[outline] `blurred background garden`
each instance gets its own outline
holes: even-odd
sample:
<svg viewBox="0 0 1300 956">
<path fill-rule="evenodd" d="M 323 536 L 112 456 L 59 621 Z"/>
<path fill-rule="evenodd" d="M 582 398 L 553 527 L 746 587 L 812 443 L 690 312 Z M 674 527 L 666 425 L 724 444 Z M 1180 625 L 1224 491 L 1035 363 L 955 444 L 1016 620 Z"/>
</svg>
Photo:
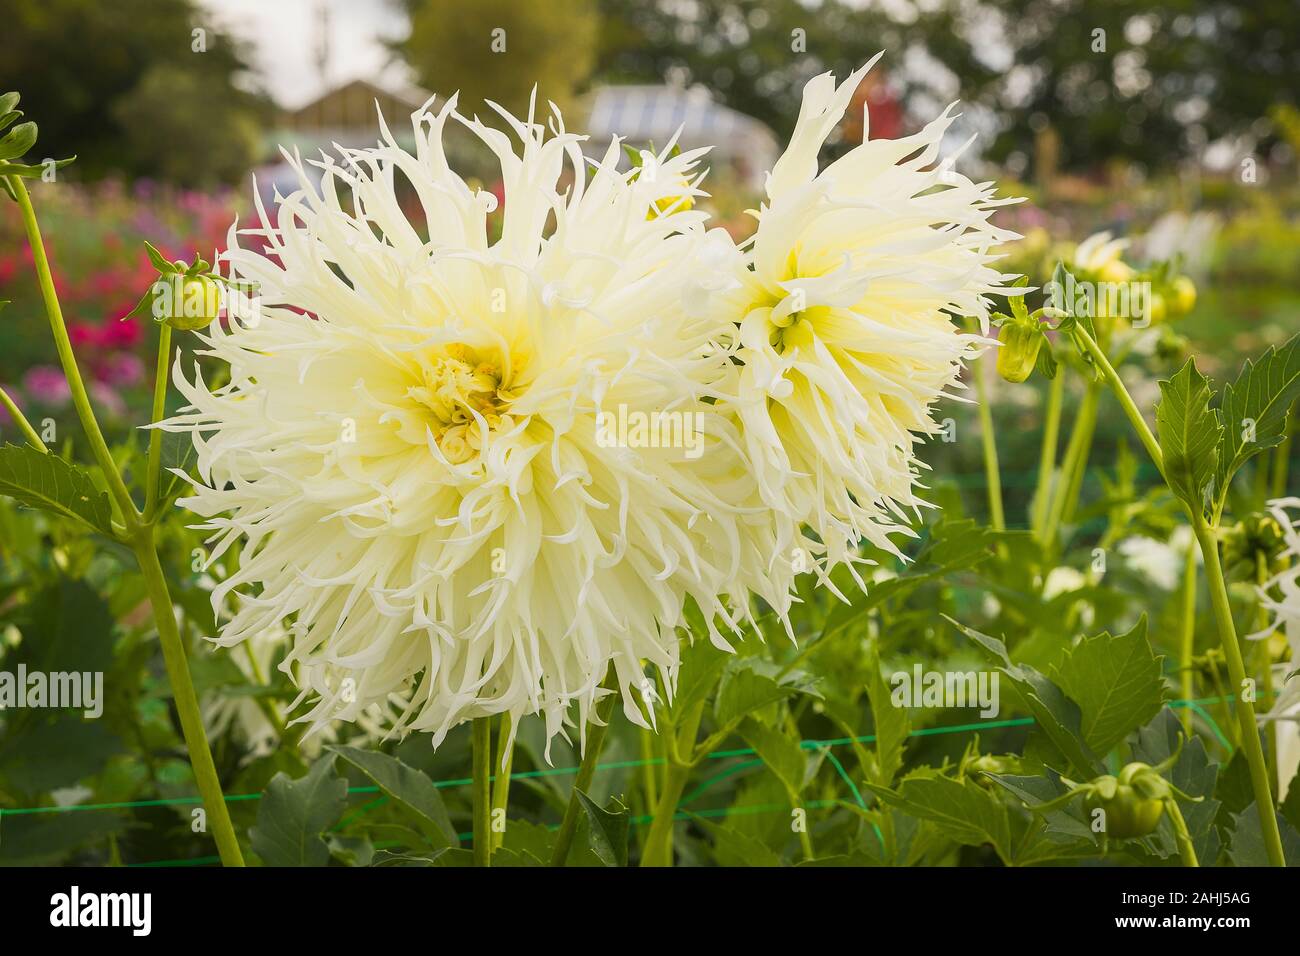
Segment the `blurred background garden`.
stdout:
<svg viewBox="0 0 1300 956">
<path fill-rule="evenodd" d="M 1124 259 L 1137 266 L 1172 259 L 1197 285 L 1195 309 L 1130 338 L 1120 371 L 1138 404 L 1149 413 L 1164 379 L 1194 351 L 1201 371 L 1222 384 L 1250 357 L 1300 331 L 1300 14 L 1293 3 L 1093 0 L 115 0 L 0 0 L 0 90 L 19 90 L 26 117 L 40 124 L 38 156 L 78 158 L 49 180 L 29 180 L 73 343 L 114 454 L 138 470 L 158 339 L 151 320 L 129 315 L 155 276 L 144 240 L 173 260 L 221 252 L 231 226 L 299 185 L 283 153 L 371 145 L 379 138 L 378 106 L 399 143 L 410 145 L 408 114 L 459 89 L 463 111 L 490 120 L 486 99 L 526 113 L 533 85 L 599 153 L 616 132 L 635 146 L 712 144 L 706 203 L 716 224 L 747 237 L 768 170 L 794 126 L 805 81 L 829 69 L 842 78 L 883 48 L 829 150 L 842 153 L 863 139 L 907 136 L 956 99 L 963 103 L 944 150 L 963 172 L 1025 202 L 999 210 L 996 221 L 1022 235 L 1003 271 L 1025 273 L 1039 287 L 1086 236 L 1105 231 L 1132 241 Z M 209 843 L 189 830 L 194 793 L 150 631 L 144 593 L 122 548 L 92 546 L 61 523 L 0 500 L 0 648 L 10 656 L 78 653 L 71 666 L 108 671 L 107 721 L 13 719 L 0 727 L 0 862 L 213 862 Z M 1177 522 L 1173 499 L 1143 489 L 1153 474 L 1110 396 L 1102 398 L 1078 506 L 1070 495 L 1063 548 L 1027 559 L 1028 534 L 994 553 L 983 528 L 989 509 L 977 407 L 948 401 L 935 417 L 953 424 L 921 450 L 932 500 L 944 506 L 944 521 L 925 530 L 910 577 L 877 591 L 889 614 L 870 626 L 890 660 L 969 660 L 970 648 L 935 626 L 936 608 L 1019 640 L 1017 656 L 1046 668 L 1070 633 L 1149 612 L 1155 648 L 1168 652 L 1182 557 L 1134 552 L 1109 591 L 1081 574 L 1098 543 L 1164 540 Z M 301 777 L 297 726 L 276 707 L 296 695 L 275 665 L 281 633 L 243 655 L 208 653 L 213 577 L 189 560 L 203 539 L 179 510 L 159 533 L 218 764 L 241 833 L 256 821 L 255 797 L 280 770 Z M 0 201 L 0 384 L 61 453 L 84 458 L 83 440 L 53 347 L 16 206 Z M 1039 377 L 1011 386 L 978 362 L 996 433 L 1007 528 L 1024 529 L 1030 512 L 1049 386 Z M 853 716 L 831 727 L 831 705 L 801 708 L 796 715 L 817 738 L 867 731 L 860 689 L 879 674 L 856 630 L 852 640 L 799 664 L 850 689 Z M 569 782 L 548 769 L 577 763 L 566 744 L 546 764 L 538 721 L 520 726 L 520 786 L 529 821 L 562 812 Z M 435 754 L 422 734 L 396 745 L 402 760 L 437 779 L 465 781 L 468 727 Z M 922 723 L 963 719 L 920 715 L 909 759 L 916 764 L 960 761 L 968 738 L 940 737 Z M 505 201 L 495 162 L 451 132 L 452 164 Z M 738 783 L 721 773 L 709 801 L 770 804 L 773 784 Z M 1300 468 L 1258 467 L 1256 501 L 1300 486 Z M 626 725 L 606 749 L 611 762 L 656 756 Z M 1023 749 L 1023 728 L 1015 721 L 978 741 L 987 753 Z M 818 599 L 800 611 L 799 634 L 824 633 L 832 602 Z M 1065 423 L 1073 422 L 1087 384 L 1073 373 L 1064 386 Z M 954 859 L 952 849 L 918 845 L 909 858 Z M 41 817 L 48 808 L 86 802 L 94 812 Z M 23 440 L 0 407 L 0 442 Z M 356 856 L 346 840 L 330 845 L 335 860 Z M 363 725 L 354 739 L 376 747 L 380 735 Z M 776 824 L 734 823 L 756 838 Z M 23 651 L 17 632 L 49 638 Z M 829 808 L 840 784 L 823 770 Z M 994 570 L 969 572 L 974 552 Z M 1210 660 L 1200 690 L 1219 679 Z M 688 843 L 687 862 L 707 858 Z M 1198 623 L 1198 647 L 1212 638 Z"/>
<path fill-rule="evenodd" d="M 1210 376 L 1236 370 L 1241 357 L 1296 332 L 1300 262 L 1299 113 L 1300 17 L 1286 4 L 1045 0 L 573 0 L 542 4 L 521 0 L 285 0 L 270 4 L 249 0 L 3 0 L 0 88 L 19 90 L 28 116 L 39 118 L 42 154 L 78 157 L 54 182 L 34 182 L 72 335 L 89 363 L 96 400 L 108 422 L 140 421 L 147 399 L 154 330 L 128 314 L 152 276 L 142 241 L 148 239 L 172 259 L 221 249 L 232 221 L 253 212 L 254 181 L 264 201 L 297 185 L 280 149 L 312 156 L 321 148 L 370 145 L 378 138 L 377 105 L 401 142 L 408 115 L 430 98 L 460 90 L 464 110 L 490 116 L 485 98 L 525 112 L 532 87 L 564 109 L 568 126 L 591 134 L 593 152 L 619 131 L 635 145 L 664 144 L 680 127 L 683 146 L 716 142 L 708 183 L 715 220 L 741 237 L 749 233 L 767 169 L 794 123 L 803 82 L 828 69 L 843 75 L 883 48 L 889 55 L 864 81 L 855 104 L 869 105 L 871 138 L 903 136 L 954 99 L 964 113 L 950 135 L 953 150 L 978 133 L 957 167 L 1027 201 L 998 215 L 1022 235 L 1013 265 L 1040 285 L 1055 258 L 1098 229 L 1133 238 L 1136 262 L 1178 256 L 1202 292 L 1196 312 L 1156 343 L 1163 350 L 1200 349 Z M 12 300 L 0 325 L 0 381 L 33 419 L 70 423 L 67 388 L 50 347 L 15 206 L 0 207 L 0 299 Z M 1004 462 L 1033 462 L 1038 390 L 1002 388 L 996 395 Z M 928 455 L 939 474 L 980 476 L 978 443 L 956 441 Z M 482 169 L 482 185 L 494 189 L 491 158 L 452 138 L 459 168 Z M 862 139 L 862 123 L 848 120 L 834 137 L 840 151 Z M 1096 441 L 1111 444 L 1122 431 L 1116 416 L 1103 415 Z M 12 441 L 15 428 L 0 409 L 0 434 Z M 1016 496 L 1014 463 L 1003 480 Z"/>
</svg>

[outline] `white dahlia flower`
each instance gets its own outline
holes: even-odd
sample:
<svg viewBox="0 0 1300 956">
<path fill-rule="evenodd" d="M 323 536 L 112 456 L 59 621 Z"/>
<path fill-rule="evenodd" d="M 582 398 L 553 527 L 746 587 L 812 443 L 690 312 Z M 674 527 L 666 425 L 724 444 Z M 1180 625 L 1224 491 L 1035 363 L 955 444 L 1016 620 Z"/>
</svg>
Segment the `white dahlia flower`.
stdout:
<svg viewBox="0 0 1300 956">
<path fill-rule="evenodd" d="M 917 444 L 940 429 L 931 414 L 934 403 L 958 387 L 963 364 L 987 341 L 957 328 L 951 315 L 978 317 L 987 330 L 987 294 L 1002 291 L 1010 279 L 992 267 L 997 245 L 1018 235 L 992 226 L 988 219 L 1000 204 L 991 183 L 976 184 L 939 160 L 940 141 L 954 118 L 951 108 L 917 134 L 896 140 L 866 140 L 819 171 L 818 153 L 839 122 L 873 60 L 838 86 L 829 72 L 808 82 L 791 142 L 771 172 L 740 288 L 726 297 L 739 323 L 737 359 L 743 364 L 735 400 L 765 503 L 812 531 L 819 575 L 834 565 L 856 561 L 860 540 L 897 553 L 887 535 L 905 531 L 909 513 L 919 509 Z"/>
<path fill-rule="evenodd" d="M 233 608 L 216 641 L 229 647 L 283 624 L 293 640 L 283 666 L 311 705 L 308 720 L 355 719 L 374 703 L 394 707 L 393 731 L 429 730 L 438 744 L 456 723 L 491 714 L 545 714 L 548 737 L 562 731 L 576 700 L 582 727 L 612 663 L 629 719 L 644 725 L 650 691 L 642 662 L 659 667 L 672 687 L 685 599 L 734 628 L 748 617 L 751 592 L 785 615 L 792 574 L 768 565 L 792 534 L 790 523 L 763 508 L 723 389 L 737 373 L 708 302 L 734 274 L 738 252 L 722 230 L 705 231 L 703 213 L 687 208 L 698 190 L 700 149 L 656 158 L 655 175 L 617 170 L 619 143 L 591 164 L 556 112 L 550 129 L 502 114 L 520 141 L 457 114 L 454 98 L 439 111 L 414 114 L 415 154 L 400 149 L 385 126 L 378 146 L 315 162 L 324 177 L 315 189 L 300 160 L 291 159 L 302 184 L 270 214 L 259 204 L 260 228 L 231 232 L 227 260 L 235 276 L 260 284 L 261 317 L 208 328 L 200 353 L 229 363 L 230 382 L 210 389 L 196 366 L 192 383 L 177 361 L 174 378 L 190 405 L 163 427 L 193 433 L 199 482 L 181 504 L 204 518 L 215 558 L 241 541 L 240 568 L 213 591 L 213 609 Z M 472 188 L 447 165 L 443 129 L 453 119 L 486 144 L 499 160 L 506 202 L 500 240 L 487 240 L 493 195 Z M 399 203 L 399 184 L 408 184 L 418 213 L 413 222 Z M 239 247 L 240 235 L 264 239 L 264 252 Z"/>
<path fill-rule="evenodd" d="M 1267 640 L 1276 631 L 1280 630 L 1286 638 L 1290 653 L 1290 661 L 1275 668 L 1274 685 L 1280 685 L 1277 699 L 1262 719 L 1276 721 L 1278 775 L 1282 788 L 1279 799 L 1286 797 L 1286 789 L 1300 769 L 1300 675 L 1295 674 L 1300 668 L 1300 528 L 1292 514 L 1300 511 L 1300 497 L 1287 497 L 1268 502 L 1269 510 L 1280 526 L 1286 547 L 1280 556 L 1289 566 L 1277 573 L 1259 589 L 1260 599 L 1273 616 L 1270 628 L 1251 638 Z"/>
</svg>

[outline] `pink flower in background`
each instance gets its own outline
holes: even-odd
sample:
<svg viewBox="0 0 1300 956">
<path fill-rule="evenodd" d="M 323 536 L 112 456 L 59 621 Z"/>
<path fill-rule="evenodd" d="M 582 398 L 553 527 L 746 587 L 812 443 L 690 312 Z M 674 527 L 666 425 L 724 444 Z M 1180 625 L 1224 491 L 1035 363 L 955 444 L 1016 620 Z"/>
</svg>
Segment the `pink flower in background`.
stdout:
<svg viewBox="0 0 1300 956">
<path fill-rule="evenodd" d="M 105 413 L 109 418 L 119 418 L 124 416 L 127 409 L 124 401 L 118 392 L 106 383 L 97 380 L 91 382 L 88 386 L 88 394 L 97 411 Z"/>
<path fill-rule="evenodd" d="M 70 397 L 70 390 L 62 371 L 54 366 L 40 364 L 29 369 L 23 377 L 23 389 L 36 403 L 53 407 L 59 407 L 67 403 Z"/>
<path fill-rule="evenodd" d="M 96 378 L 108 385 L 116 387 L 132 387 L 143 381 L 145 368 L 144 363 L 136 354 L 128 352 L 113 353 L 96 367 Z"/>
</svg>

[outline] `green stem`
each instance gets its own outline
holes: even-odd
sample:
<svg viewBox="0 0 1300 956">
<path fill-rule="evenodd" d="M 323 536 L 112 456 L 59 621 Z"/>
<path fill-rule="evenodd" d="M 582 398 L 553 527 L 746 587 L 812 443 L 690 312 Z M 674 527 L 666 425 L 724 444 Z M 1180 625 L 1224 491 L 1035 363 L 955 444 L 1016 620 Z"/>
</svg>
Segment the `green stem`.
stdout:
<svg viewBox="0 0 1300 956">
<path fill-rule="evenodd" d="M 1091 401 L 1087 401 L 1088 396 L 1085 392 L 1085 408 L 1087 413 L 1081 423 L 1081 432 L 1079 440 L 1077 459 L 1070 474 L 1061 512 L 1061 524 L 1069 524 L 1073 522 L 1078 506 L 1094 437 L 1096 430 L 1100 388 L 1096 383 L 1090 383 L 1089 390 L 1093 393 Z"/>
<path fill-rule="evenodd" d="M 491 810 L 494 816 L 500 811 L 503 818 L 508 804 L 514 750 L 511 744 L 512 719 L 509 713 L 503 713 L 500 718 L 497 735 L 496 769 L 497 773 L 492 792 Z M 503 844 L 505 834 L 503 829 L 501 832 L 493 832 L 492 843 L 494 849 L 500 848 Z"/>
<path fill-rule="evenodd" d="M 1067 448 L 1055 486 L 1043 531 L 1042 540 L 1050 546 L 1055 543 L 1066 511 L 1070 490 L 1075 484 L 1074 475 L 1086 462 L 1087 451 L 1084 443 L 1091 440 L 1092 423 L 1095 419 L 1098 396 L 1097 384 L 1089 380 L 1078 409 Z"/>
<path fill-rule="evenodd" d="M 1175 799 L 1169 798 L 1165 802 L 1175 832 L 1180 858 L 1184 866 L 1191 867 L 1199 867 L 1197 856 L 1185 820 Z"/>
<path fill-rule="evenodd" d="M 170 356 L 171 326 L 162 323 L 159 333 L 159 341 L 152 407 L 151 423 L 156 424 L 164 418 Z M 146 502 L 144 512 L 148 521 L 153 519 L 160 489 L 162 431 L 154 427 L 150 432 L 147 460 Z"/>
<path fill-rule="evenodd" d="M 691 772 L 690 765 L 669 762 L 665 776 L 664 785 L 653 818 L 640 863 L 641 867 L 670 867 L 673 861 L 673 832 L 677 807 Z"/>
<path fill-rule="evenodd" d="M 94 458 L 102 470 L 110 492 L 119 509 L 128 533 L 138 525 L 139 514 L 120 475 L 97 422 L 78 368 L 59 303 L 43 241 L 29 195 L 21 177 L 6 177 L 20 208 L 51 330 L 76 412 L 89 441 Z"/>
<path fill-rule="evenodd" d="M 983 454 L 991 526 L 996 531 L 1005 531 L 1005 520 L 992 412 L 988 400 L 986 379 L 990 360 L 986 354 L 980 360 L 974 372 Z"/>
<path fill-rule="evenodd" d="M 143 573 L 180 722 L 191 765 L 220 857 L 224 866 L 243 866 L 244 862 L 228 811 L 206 737 L 197 696 L 190 676 L 186 653 L 176 622 L 172 603 L 156 550 L 152 527 L 146 526 L 137 531 L 132 546 Z"/>
<path fill-rule="evenodd" d="M 1066 369 L 1063 363 L 1058 369 L 1057 375 L 1050 382 L 1045 413 L 1045 421 L 1031 521 L 1031 531 L 1041 536 L 1047 516 L 1058 445 Z"/>
<path fill-rule="evenodd" d="M 1193 507 L 1183 502 L 1184 509 L 1190 520 L 1200 548 L 1220 642 L 1236 699 L 1235 707 L 1242 745 L 1246 753 L 1256 805 L 1269 859 L 1272 865 L 1286 866 L 1253 703 L 1241 696 L 1246 684 L 1246 674 L 1218 552 L 1218 543 L 1199 506 Z M 1147 451 L 1163 477 L 1164 462 L 1159 443 L 1104 353 L 1084 330 L 1075 328 L 1076 338 L 1097 364 Z"/>
<path fill-rule="evenodd" d="M 704 711 L 704 702 L 692 706 L 685 715 L 679 728 L 665 727 L 665 733 L 669 734 L 666 772 L 641 859 L 641 867 L 670 867 L 673 862 L 673 835 L 678 804 L 695 764 L 695 742 Z M 683 760 L 679 755 L 684 746 L 691 758 Z"/>
<path fill-rule="evenodd" d="M 491 796 L 490 792 L 492 755 L 491 740 L 491 717 L 480 717 L 472 720 L 472 803 L 473 861 L 475 866 L 490 867 L 492 846 L 491 819 Z"/>
<path fill-rule="evenodd" d="M 607 732 L 617 694 L 612 692 L 597 704 L 597 720 L 589 723 L 583 755 L 568 803 L 554 844 L 550 865 L 558 867 L 564 867 L 576 831 L 581 812 L 581 806 L 577 794 L 579 790 L 586 795 L 594 776 Z"/>
<path fill-rule="evenodd" d="M 1196 549 L 1189 543 L 1185 559 L 1180 649 L 1180 670 L 1181 692 L 1183 700 L 1189 702 L 1194 699 L 1194 675 L 1193 668 L 1197 578 Z M 1193 732 L 1194 709 L 1189 705 L 1182 708 L 1183 727 L 1190 739 Z"/>
<path fill-rule="evenodd" d="M 44 453 L 49 451 L 33 427 L 13 400 L 4 389 L 0 387 L 0 402 L 10 415 L 29 442 L 38 450 Z"/>
</svg>

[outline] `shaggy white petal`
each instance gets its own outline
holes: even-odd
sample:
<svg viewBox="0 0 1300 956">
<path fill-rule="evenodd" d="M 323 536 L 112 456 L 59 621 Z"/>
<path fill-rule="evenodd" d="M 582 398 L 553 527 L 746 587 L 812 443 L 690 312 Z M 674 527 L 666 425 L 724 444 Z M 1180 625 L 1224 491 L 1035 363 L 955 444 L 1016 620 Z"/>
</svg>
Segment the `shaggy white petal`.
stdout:
<svg viewBox="0 0 1300 956">
<path fill-rule="evenodd" d="M 940 429 L 930 412 L 935 402 L 958 387 L 962 363 L 976 355 L 985 339 L 956 329 L 950 314 L 977 317 L 987 332 L 987 294 L 1003 291 L 1011 278 L 993 268 L 996 246 L 1018 236 L 989 224 L 991 214 L 1001 204 L 991 183 L 976 184 L 938 160 L 941 139 L 954 118 L 951 108 L 915 135 L 896 140 L 867 140 L 819 171 L 817 157 L 874 60 L 837 86 L 831 73 L 810 80 L 790 144 L 770 174 L 747 269 L 727 303 L 739 321 L 737 358 L 743 365 L 735 401 L 765 503 L 813 531 L 821 576 L 836 564 L 854 565 L 861 540 L 897 553 L 888 535 L 906 531 L 905 521 L 924 503 L 916 494 L 919 466 L 915 446 Z"/>
<path fill-rule="evenodd" d="M 393 731 L 430 730 L 436 744 L 460 721 L 500 713 L 545 715 L 548 737 L 562 731 L 576 700 L 582 727 L 612 662 L 629 719 L 644 725 L 653 693 L 642 662 L 657 666 L 673 686 L 685 599 L 704 609 L 715 644 L 748 616 L 751 592 L 786 615 L 793 574 L 770 567 L 772 555 L 788 548 L 793 526 L 762 508 L 740 433 L 722 398 L 736 373 L 710 302 L 734 274 L 739 253 L 723 231 L 706 232 L 703 215 L 670 198 L 698 195 L 697 150 L 659 157 L 656 177 L 617 171 L 619 144 L 591 165 L 556 113 L 549 137 L 540 125 L 505 116 L 519 141 L 456 113 L 454 98 L 439 111 L 414 114 L 415 153 L 403 151 L 386 130 L 379 146 L 322 158 L 319 191 L 295 157 L 302 187 L 261 213 L 259 227 L 232 233 L 227 259 L 235 275 L 259 283 L 263 308 L 257 320 L 210 327 L 202 353 L 228 362 L 230 381 L 215 388 L 175 367 L 175 379 L 191 406 L 163 427 L 192 433 L 201 481 L 181 504 L 206 519 L 215 558 L 239 542 L 240 569 L 215 589 L 212 606 L 235 608 L 216 640 L 229 647 L 283 624 L 293 639 L 284 667 L 311 706 L 304 720 L 355 719 L 375 703 L 394 711 Z M 443 149 L 444 126 L 454 119 L 483 140 L 500 162 L 506 197 L 501 238 L 489 244 L 486 222 L 495 200 L 452 172 Z M 621 409 L 647 414 L 668 411 L 690 415 L 704 448 L 608 446 L 597 427 L 599 414 Z M 399 206 L 397 185 L 405 179 L 419 202 L 415 222 Z M 249 235 L 265 241 L 264 251 L 239 246 Z"/>
</svg>

